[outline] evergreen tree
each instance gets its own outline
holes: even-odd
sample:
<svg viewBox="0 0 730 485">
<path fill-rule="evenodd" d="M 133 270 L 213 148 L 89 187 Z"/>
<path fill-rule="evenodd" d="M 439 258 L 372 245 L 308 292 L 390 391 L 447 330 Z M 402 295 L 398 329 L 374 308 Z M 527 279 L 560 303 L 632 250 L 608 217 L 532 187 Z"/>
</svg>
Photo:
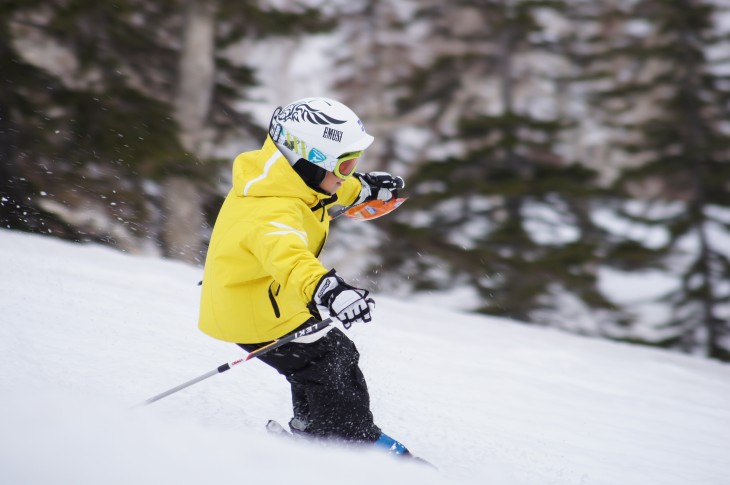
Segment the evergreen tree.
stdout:
<svg viewBox="0 0 730 485">
<path fill-rule="evenodd" d="M 172 176 L 189 180 L 192 190 L 189 215 L 196 216 L 205 200 L 197 194 L 202 190 L 218 197 L 216 183 L 218 171 L 214 161 L 216 144 L 247 133 L 261 139 L 266 130 L 253 124 L 250 117 L 235 106 L 255 82 L 254 67 L 226 56 L 226 49 L 242 39 L 319 29 L 328 26 L 313 9 L 281 10 L 259 7 L 257 2 L 167 0 L 158 2 L 130 0 L 108 3 L 85 0 L 53 1 L 27 2 L 11 10 L 5 20 L 18 28 L 8 31 L 9 46 L 33 35 L 68 52 L 72 61 L 63 66 L 55 66 L 46 59 L 43 69 L 54 72 L 64 90 L 49 94 L 49 112 L 56 114 L 59 126 L 53 151 L 35 159 L 49 159 L 53 167 L 39 184 L 49 188 L 54 204 L 46 204 L 81 231 L 118 239 L 113 241 L 124 248 L 124 239 L 139 233 L 139 239 L 160 237 L 160 225 L 170 214 L 159 216 L 159 210 L 168 195 L 158 185 Z M 183 71 L 184 39 L 189 25 L 184 14 L 193 6 L 212 13 L 209 31 L 214 36 L 208 53 L 213 59 L 196 59 L 202 65 L 209 64 L 210 82 L 198 93 L 185 91 Z M 16 179 L 36 169 L 34 164 L 20 166 Z M 6 86 L 18 87 L 23 80 L 7 79 Z M 194 113 L 196 125 L 188 127 L 189 113 Z M 195 111 L 186 110 L 186 105 L 200 105 Z M 195 63 L 194 52 L 186 58 Z M 190 142 L 190 134 L 200 135 Z"/>
<path fill-rule="evenodd" d="M 626 238 L 609 256 L 608 263 L 635 271 L 648 268 L 662 268 L 677 278 L 677 288 L 662 296 L 661 302 L 670 305 L 671 315 L 650 332 L 642 321 L 634 321 L 635 332 L 628 337 L 639 341 L 730 360 L 730 289 L 726 283 L 730 278 L 730 262 L 727 242 L 730 235 L 730 133 L 726 127 L 730 115 L 730 77 L 718 67 L 728 63 L 728 58 L 709 55 L 730 40 L 727 29 L 723 33 L 716 22 L 719 11 L 717 5 L 702 1 L 639 0 L 629 9 L 612 10 L 610 14 L 615 30 L 622 28 L 628 31 L 610 48 L 597 51 L 593 69 L 595 78 L 610 80 L 610 87 L 598 97 L 616 130 L 629 134 L 617 146 L 636 164 L 623 172 L 616 186 L 624 196 L 617 204 L 624 216 L 638 224 L 666 227 L 667 238 L 659 247 L 650 247 Z"/>
<path fill-rule="evenodd" d="M 561 39 L 549 34 L 540 18 L 547 13 L 554 16 L 565 15 L 565 2 L 521 1 L 510 2 L 466 1 L 432 5 L 419 13 L 433 20 L 433 38 L 446 32 L 450 41 L 434 61 L 412 77 L 411 95 L 400 100 L 402 111 L 430 108 L 431 159 L 410 177 L 412 198 L 401 210 L 396 229 L 406 242 L 398 249 L 419 248 L 419 258 L 403 258 L 393 251 L 387 265 L 399 265 L 418 290 L 445 289 L 464 284 L 476 290 L 480 303 L 477 310 L 599 334 L 602 328 L 580 327 L 572 320 L 556 321 L 559 308 L 569 296 L 579 301 L 585 312 L 606 316 L 611 313 L 611 305 L 596 289 L 595 261 L 599 256 L 603 234 L 590 220 L 591 203 L 597 192 L 593 172 L 563 157 L 559 149 L 562 133 L 574 124 L 563 112 L 556 91 L 571 67 L 563 64 Z"/>
<path fill-rule="evenodd" d="M 51 169 L 49 156 L 59 144 L 59 137 L 55 134 L 61 123 L 55 113 L 68 92 L 58 78 L 26 61 L 18 51 L 14 41 L 14 30 L 19 26 L 12 22 L 21 4 L 4 2 L 0 6 L 0 227 L 50 233 L 58 236 L 73 237 L 77 234 L 72 227 L 41 207 L 37 201 L 43 197 L 38 181 Z M 22 8 L 36 7 L 44 2 L 30 1 L 23 4 Z"/>
<path fill-rule="evenodd" d="M 399 145 L 404 128 L 410 128 L 411 121 L 400 117 L 395 107 L 398 97 L 404 95 L 404 83 L 415 67 L 414 53 L 418 43 L 411 32 L 417 27 L 410 14 L 416 3 L 408 0 L 396 3 L 382 0 L 348 1 L 337 10 L 338 26 L 337 33 L 346 49 L 332 49 L 336 64 L 333 87 L 341 93 L 339 97 L 363 119 L 369 132 L 376 138 L 377 143 L 367 150 L 367 163 L 370 170 L 392 170 L 391 166 L 400 161 L 401 167 L 414 161 L 401 156 L 403 147 Z"/>
</svg>

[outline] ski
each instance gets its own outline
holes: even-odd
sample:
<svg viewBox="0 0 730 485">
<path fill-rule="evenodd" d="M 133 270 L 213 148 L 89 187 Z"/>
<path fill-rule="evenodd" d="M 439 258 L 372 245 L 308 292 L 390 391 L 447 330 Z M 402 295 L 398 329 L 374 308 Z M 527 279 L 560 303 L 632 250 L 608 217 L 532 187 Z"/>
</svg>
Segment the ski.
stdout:
<svg viewBox="0 0 730 485">
<path fill-rule="evenodd" d="M 375 219 L 383 216 L 398 208 L 408 198 L 393 198 L 389 201 L 375 200 L 367 201 L 360 204 L 340 208 L 331 213 L 330 217 L 331 221 L 343 215 L 351 219 L 358 221 L 366 221 Z"/>
<path fill-rule="evenodd" d="M 277 436 L 290 438 L 294 438 L 294 435 L 289 431 L 284 428 L 281 424 L 274 420 L 269 420 L 266 424 L 266 430 L 271 434 Z"/>
<path fill-rule="evenodd" d="M 266 424 L 266 430 L 271 434 L 278 437 L 284 437 L 290 439 L 297 439 L 297 437 L 285 428 L 278 422 L 276 420 L 270 419 Z M 408 459 L 418 463 L 432 468 L 437 471 L 437 467 L 428 461 L 420 457 L 413 455 L 409 450 L 402 454 L 391 454 L 392 456 L 405 459 Z"/>
</svg>

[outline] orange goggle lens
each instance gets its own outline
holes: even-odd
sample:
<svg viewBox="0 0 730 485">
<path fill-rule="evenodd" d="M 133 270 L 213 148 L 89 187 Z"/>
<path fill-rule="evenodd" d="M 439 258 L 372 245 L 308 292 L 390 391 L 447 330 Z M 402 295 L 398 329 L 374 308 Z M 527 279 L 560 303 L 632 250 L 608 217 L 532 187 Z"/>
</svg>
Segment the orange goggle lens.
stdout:
<svg viewBox="0 0 730 485">
<path fill-rule="evenodd" d="M 343 178 L 347 178 L 351 176 L 354 172 L 357 166 L 359 159 L 363 152 L 359 151 L 360 152 L 356 152 L 345 154 L 338 158 L 338 162 L 334 172 L 338 177 Z"/>
</svg>

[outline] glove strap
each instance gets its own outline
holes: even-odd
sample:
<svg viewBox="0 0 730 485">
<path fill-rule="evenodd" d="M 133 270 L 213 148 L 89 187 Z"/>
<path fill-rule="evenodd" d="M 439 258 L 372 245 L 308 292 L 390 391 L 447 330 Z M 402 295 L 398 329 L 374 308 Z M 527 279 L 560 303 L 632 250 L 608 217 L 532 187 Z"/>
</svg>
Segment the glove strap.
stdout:
<svg viewBox="0 0 730 485">
<path fill-rule="evenodd" d="M 328 306 L 333 297 L 338 293 L 344 290 L 342 287 L 344 280 L 337 275 L 335 269 L 333 269 L 321 277 L 315 289 L 313 297 L 314 302 L 319 305 Z M 334 291 L 339 287 L 340 291 L 336 292 Z"/>
</svg>

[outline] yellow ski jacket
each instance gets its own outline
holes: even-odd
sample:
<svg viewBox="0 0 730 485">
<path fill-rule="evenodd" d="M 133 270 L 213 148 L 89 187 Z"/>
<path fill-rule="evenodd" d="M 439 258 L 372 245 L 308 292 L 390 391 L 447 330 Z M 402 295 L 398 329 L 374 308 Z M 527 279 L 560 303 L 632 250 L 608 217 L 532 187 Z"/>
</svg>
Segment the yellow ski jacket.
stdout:
<svg viewBox="0 0 730 485">
<path fill-rule="evenodd" d="M 239 154 L 233 164 L 233 187 L 226 198 L 215 223 L 205 263 L 200 307 L 199 328 L 212 337 L 229 342 L 253 344 L 270 341 L 285 335 L 312 317 L 307 306 L 321 277 L 328 271 L 317 258 L 325 242 L 329 227 L 327 208 L 335 203 L 330 197 L 307 186 L 268 136 L 261 150 Z M 353 177 L 344 182 L 337 193 L 337 205 L 350 205 L 355 201 L 361 189 L 361 183 Z"/>
</svg>

